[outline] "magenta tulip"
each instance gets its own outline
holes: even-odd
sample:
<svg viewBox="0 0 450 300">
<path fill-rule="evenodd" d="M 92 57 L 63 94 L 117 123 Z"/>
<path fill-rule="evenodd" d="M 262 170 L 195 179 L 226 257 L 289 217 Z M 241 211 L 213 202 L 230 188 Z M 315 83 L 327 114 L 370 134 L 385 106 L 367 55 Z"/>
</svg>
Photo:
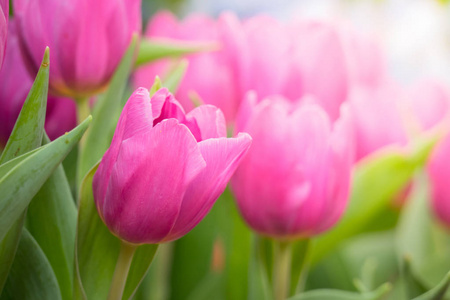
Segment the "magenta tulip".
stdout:
<svg viewBox="0 0 450 300">
<path fill-rule="evenodd" d="M 4 59 L 6 49 L 7 33 L 8 29 L 9 7 L 9 0 L 0 0 L 0 69 L 1 69 Z"/>
<path fill-rule="evenodd" d="M 13 128 L 20 111 L 33 83 L 33 80 L 26 69 L 20 52 L 15 20 L 10 20 L 8 36 L 8 44 L 6 49 L 5 62 L 0 74 L 0 147 L 5 145 Z M 75 104 L 71 99 L 63 98 L 48 97 L 45 127 L 47 133 L 52 140 L 75 127 L 76 123 L 76 113 Z"/>
<path fill-rule="evenodd" d="M 217 22 L 207 16 L 199 15 L 191 15 L 186 20 L 178 22 L 175 16 L 168 12 L 160 12 L 152 18 L 148 24 L 145 35 L 155 39 L 175 39 L 187 45 L 192 42 L 218 43 L 222 49 L 218 51 L 204 52 L 187 56 L 189 64 L 185 75 L 176 94 L 177 99 L 188 111 L 194 108 L 192 99 L 200 100 L 205 103 L 215 105 L 222 110 L 227 120 L 233 120 L 237 108 L 239 96 L 237 95 L 236 84 L 227 54 L 226 47 L 222 40 L 220 26 Z M 136 71 L 134 78 L 135 86 L 151 86 L 156 75 L 158 75 L 164 79 L 173 66 L 173 62 L 169 59 L 165 59 L 141 68 Z"/>
<path fill-rule="evenodd" d="M 100 91 L 106 86 L 118 64 L 130 43 L 133 32 L 139 32 L 141 27 L 141 0 L 80 0 L 76 1 L 68 0 L 15 0 L 15 13 L 18 23 L 24 51 L 31 68 L 36 73 L 40 64 L 45 47 L 49 45 L 52 56 L 50 74 L 50 89 L 53 94 L 75 98 L 90 96 Z"/>
<path fill-rule="evenodd" d="M 126 104 L 120 118 L 110 147 L 104 156 L 94 177 L 93 185 L 94 197 L 99 214 L 111 232 L 126 242 L 135 244 L 168 242 L 182 237 L 201 221 L 225 188 L 228 181 L 251 144 L 251 137 L 243 132 L 235 138 L 226 138 L 225 120 L 221 111 L 212 105 L 201 105 L 186 115 L 180 105 L 166 89 L 161 89 L 150 99 L 148 91 L 142 87 L 135 91 Z"/>
<path fill-rule="evenodd" d="M 255 94 L 249 94 L 240 109 L 236 124 L 238 130 L 249 132 L 254 142 L 232 179 L 231 184 L 240 212 L 250 227 L 260 234 L 280 239 L 289 239 L 309 237 L 320 233 L 330 228 L 339 220 L 348 202 L 353 155 L 353 136 L 350 118 L 346 111 L 334 124 L 325 111 L 310 98 L 298 103 L 294 103 L 280 96 L 272 96 L 258 103 Z"/>
</svg>

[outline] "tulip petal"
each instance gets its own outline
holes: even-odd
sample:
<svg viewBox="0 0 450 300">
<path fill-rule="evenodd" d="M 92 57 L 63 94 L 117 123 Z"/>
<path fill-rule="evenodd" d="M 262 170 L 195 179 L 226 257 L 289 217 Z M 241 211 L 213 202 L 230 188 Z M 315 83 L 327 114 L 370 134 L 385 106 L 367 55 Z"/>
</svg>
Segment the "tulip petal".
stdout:
<svg viewBox="0 0 450 300">
<path fill-rule="evenodd" d="M 235 138 L 220 138 L 204 140 L 198 144 L 203 157 L 206 162 L 206 168 L 189 184 L 182 203 L 180 213 L 173 228 L 163 241 L 168 241 L 176 239 L 184 235 L 197 225 L 209 211 L 218 197 L 223 193 L 229 180 L 249 148 L 252 140 L 250 136 L 245 133 L 241 133 Z"/>
<path fill-rule="evenodd" d="M 155 125 L 161 121 L 165 119 L 172 118 L 176 119 L 182 123 L 184 123 L 185 119 L 185 113 L 183 108 L 170 92 L 166 88 L 162 88 L 153 95 L 151 99 L 153 120 L 153 125 Z"/>
<path fill-rule="evenodd" d="M 112 171 L 106 194 L 106 200 L 100 208 L 105 222 L 112 231 L 126 241 L 133 243 L 159 243 L 170 231 L 178 215 L 187 186 L 205 167 L 206 163 L 194 138 L 186 126 L 173 119 L 169 119 L 161 122 L 151 130 L 132 137 L 122 143 L 119 155 Z"/>
<path fill-rule="evenodd" d="M 186 124 L 194 135 L 196 137 L 197 141 L 201 141 L 212 138 L 226 137 L 227 134 L 226 129 L 226 124 L 224 116 L 221 110 L 214 106 L 210 105 L 203 105 L 196 108 L 190 112 L 186 116 Z"/>
<path fill-rule="evenodd" d="M 101 178 L 109 178 L 114 164 L 117 159 L 122 141 L 133 136 L 149 130 L 152 128 L 152 109 L 148 90 L 141 88 L 134 92 L 127 102 L 120 116 L 112 141 L 110 148 L 106 152 L 94 178 L 94 194 L 97 204 L 103 205 L 105 195 L 108 182 L 105 180 L 101 180 Z"/>
</svg>

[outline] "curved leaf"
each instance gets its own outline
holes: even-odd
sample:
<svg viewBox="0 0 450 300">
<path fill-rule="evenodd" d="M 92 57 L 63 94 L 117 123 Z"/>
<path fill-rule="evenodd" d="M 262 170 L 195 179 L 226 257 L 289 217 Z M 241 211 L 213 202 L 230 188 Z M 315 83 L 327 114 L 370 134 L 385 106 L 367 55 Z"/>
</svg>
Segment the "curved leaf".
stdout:
<svg viewBox="0 0 450 300">
<path fill-rule="evenodd" d="M 73 272 L 77 210 L 71 192 L 70 187 L 61 164 L 50 177 L 33 199 L 28 208 L 27 219 L 27 228 L 40 246 L 47 257 L 54 271 L 60 287 L 63 299 L 72 299 L 72 294 Z M 49 144 L 50 140 L 45 135 L 45 142 Z"/>
<path fill-rule="evenodd" d="M 46 300 L 51 299 L 57 300 L 61 299 L 61 295 L 55 275 L 45 255 L 31 235 L 26 229 L 23 229 L 15 259 L 10 271 L 9 276 L 0 299 L 3 300 L 20 300 L 24 299 L 31 300 Z"/>
</svg>

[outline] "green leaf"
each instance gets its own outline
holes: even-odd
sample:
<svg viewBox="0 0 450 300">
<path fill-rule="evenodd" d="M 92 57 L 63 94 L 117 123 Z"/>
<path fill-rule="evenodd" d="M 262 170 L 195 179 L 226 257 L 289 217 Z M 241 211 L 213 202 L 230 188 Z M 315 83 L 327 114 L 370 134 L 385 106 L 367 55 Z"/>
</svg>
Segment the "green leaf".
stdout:
<svg viewBox="0 0 450 300">
<path fill-rule="evenodd" d="M 153 84 L 149 91 L 150 98 L 151 97 L 162 87 L 162 85 L 161 81 L 159 77 L 160 76 L 156 76 Z"/>
<path fill-rule="evenodd" d="M 226 299 L 224 293 L 216 293 L 221 288 L 221 284 L 223 280 L 222 278 L 223 274 L 216 273 L 212 272 L 212 273 L 207 275 L 193 291 L 187 298 L 187 300 L 208 300 L 212 299 L 219 300 Z"/>
<path fill-rule="evenodd" d="M 27 219 L 27 228 L 36 240 L 49 260 L 57 278 L 61 291 L 63 299 L 72 299 L 72 292 L 75 239 L 77 211 L 65 173 L 61 164 L 50 177 L 33 199 L 28 208 Z M 50 141 L 45 135 L 44 140 L 47 145 Z"/>
<path fill-rule="evenodd" d="M 198 52 L 207 51 L 212 51 L 220 49 L 218 44 L 213 42 L 183 42 L 175 40 L 171 41 L 167 40 L 159 40 L 155 39 L 143 38 L 140 43 L 138 55 L 136 62 L 136 65 L 139 66 L 152 62 L 159 59 L 171 57 L 177 57 Z"/>
<path fill-rule="evenodd" d="M 54 273 L 47 258 L 37 243 L 26 229 L 23 229 L 15 259 L 10 271 L 9 276 L 0 299 L 3 300 L 19 300 L 23 299 L 32 300 L 36 300 L 40 299 L 45 300 L 52 299 L 56 300 L 61 299 L 60 289 Z"/>
<path fill-rule="evenodd" d="M 445 294 L 447 291 L 450 285 L 450 272 L 448 273 L 447 273 L 443 280 L 435 287 L 429 291 L 422 295 L 413 299 L 414 300 L 439 300 L 444 299 Z"/>
<path fill-rule="evenodd" d="M 166 74 L 166 75 L 163 79 L 163 86 L 167 88 L 171 93 L 175 94 L 187 70 L 188 65 L 188 61 L 184 59 L 180 61 Z"/>
<path fill-rule="evenodd" d="M 128 82 L 128 78 L 131 72 L 134 61 L 137 39 L 137 35 L 134 35 L 130 45 L 123 57 L 109 84 L 107 91 L 97 99 L 95 106 L 92 113 L 93 117 L 93 121 L 91 126 L 85 137 L 85 144 L 80 154 L 79 170 L 78 175 L 78 182 L 81 182 L 86 173 L 100 160 L 104 153 L 108 148 L 111 142 L 112 134 L 116 125 L 118 113 L 121 109 L 121 101 L 124 95 L 125 89 Z"/>
<path fill-rule="evenodd" d="M 15 157 L 19 156 L 40 146 L 44 130 L 47 100 L 49 76 L 49 49 L 46 47 L 41 65 L 34 82 L 22 108 L 6 146 L 0 158 L 0 165 Z M 23 223 L 25 215 L 25 210 L 20 217 L 12 224 L 8 227 L 9 231 L 4 233 L 0 239 L 0 272 L 0 291 L 1 291 L 6 279 L 14 257 L 22 230 Z M 0 178 L 2 178 L 4 174 L 2 174 Z"/>
<path fill-rule="evenodd" d="M 94 201 L 92 189 L 92 183 L 93 177 L 98 167 L 98 163 L 88 173 L 82 183 L 80 194 L 78 220 L 76 248 L 76 271 L 74 287 L 75 291 L 75 299 L 106 299 L 108 294 L 120 248 L 120 240 L 110 232 L 99 216 Z M 124 292 L 123 299 L 129 299 L 136 292 L 137 288 L 147 272 L 156 252 L 158 245 L 141 245 L 137 249 L 132 262 Z"/>
<path fill-rule="evenodd" d="M 70 132 L 30 155 L 26 159 L 16 158 L 22 161 L 7 172 L 4 176 L 0 178 L 0 189 L 2 192 L 2 198 L 0 202 L 0 238 L 3 239 L 15 221 L 17 221 L 31 200 L 52 173 L 72 148 L 79 140 L 89 125 L 91 118 L 90 117 Z M 9 167 L 10 163 L 0 166 L 0 170 Z"/>
<path fill-rule="evenodd" d="M 43 136 L 46 110 L 49 74 L 49 50 L 47 46 L 45 51 L 42 63 L 35 80 L 25 102 L 17 120 L 0 159 L 0 164 L 27 152 L 40 146 Z"/>
<path fill-rule="evenodd" d="M 307 257 L 311 244 L 309 239 L 303 239 L 292 242 L 292 255 L 291 273 L 290 286 L 290 294 L 295 294 L 298 289 L 302 286 L 306 275 L 304 270 L 307 268 Z"/>
<path fill-rule="evenodd" d="M 425 176 L 418 176 L 415 181 L 414 188 L 412 192 L 412 196 L 406 204 L 402 212 L 401 218 L 397 227 L 397 241 L 396 246 L 399 257 L 408 257 L 411 267 L 411 271 L 426 287 L 430 288 L 438 284 L 447 273 L 450 268 L 450 238 L 447 232 L 436 223 L 429 206 L 430 200 L 430 192 L 428 188 L 427 179 Z"/>
<path fill-rule="evenodd" d="M 412 151 L 407 152 L 401 148 L 391 148 L 387 150 L 380 151 L 364 162 L 358 165 L 354 176 L 352 193 L 347 210 L 341 220 L 332 230 L 318 238 L 315 243 L 312 252 L 312 264 L 316 263 L 340 243 L 344 240 L 350 237 L 363 232 L 366 227 L 371 224 L 380 221 L 377 217 L 381 211 L 387 208 L 394 197 L 409 181 L 412 177 L 415 171 L 424 165 L 430 153 L 440 136 L 434 135 L 433 136 L 425 135 L 415 140 L 409 146 Z"/>
<path fill-rule="evenodd" d="M 375 300 L 382 299 L 391 289 L 391 285 L 386 283 L 380 287 L 375 291 L 366 293 L 358 293 L 339 290 L 324 289 L 320 290 L 314 290 L 299 294 L 288 299 L 289 300 L 343 300 Z"/>
</svg>

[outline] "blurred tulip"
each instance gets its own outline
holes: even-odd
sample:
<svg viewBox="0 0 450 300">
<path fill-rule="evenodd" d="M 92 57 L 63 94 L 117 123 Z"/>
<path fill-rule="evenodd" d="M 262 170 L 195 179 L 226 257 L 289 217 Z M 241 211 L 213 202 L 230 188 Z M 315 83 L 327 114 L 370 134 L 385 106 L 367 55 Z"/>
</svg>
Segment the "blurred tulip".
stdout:
<svg viewBox="0 0 450 300">
<path fill-rule="evenodd" d="M 385 77 L 384 58 L 376 44 L 341 26 L 321 22 L 301 21 L 284 24 L 269 16 L 260 15 L 241 21 L 232 12 L 223 13 L 216 22 L 207 16 L 193 15 L 179 23 L 170 13 L 164 12 L 156 15 L 149 24 L 146 35 L 152 37 L 180 39 L 186 41 L 215 41 L 221 44 L 221 51 L 196 54 L 189 56 L 189 65 L 187 73 L 180 86 L 177 96 L 183 105 L 189 109 L 194 108 L 190 97 L 196 92 L 204 102 L 216 105 L 223 110 L 228 121 L 232 122 L 241 101 L 249 90 L 255 90 L 261 98 L 275 94 L 280 94 L 294 101 L 306 95 L 313 95 L 334 120 L 338 117 L 340 105 L 347 99 L 350 88 L 354 85 L 377 86 L 383 82 Z M 170 61 L 166 60 L 146 67 L 137 72 L 135 78 L 135 84 L 150 86 L 156 74 L 163 76 L 171 69 Z"/>
<path fill-rule="evenodd" d="M 356 157 L 357 161 L 383 147 L 390 145 L 405 145 L 410 138 L 432 128 L 437 125 L 448 115 L 450 106 L 450 95 L 443 86 L 437 82 L 429 80 L 424 80 L 406 88 L 392 82 L 387 83 L 375 88 L 357 87 L 352 90 L 349 100 L 354 122 L 356 141 Z"/>
<path fill-rule="evenodd" d="M 194 108 L 193 99 L 219 107 L 223 112 L 227 120 L 232 120 L 237 109 L 238 101 L 239 98 L 236 89 L 234 75 L 230 67 L 225 46 L 222 42 L 220 26 L 216 21 L 207 16 L 201 15 L 191 15 L 186 20 L 178 22 L 174 15 L 169 12 L 165 11 L 157 14 L 152 18 L 148 24 L 145 35 L 152 38 L 159 39 L 173 39 L 180 40 L 184 43 L 189 44 L 189 42 L 217 42 L 221 43 L 222 50 L 218 51 L 204 52 L 187 56 L 189 64 L 185 75 L 177 91 L 176 96 L 182 105 L 189 111 Z M 135 86 L 151 86 L 156 75 L 164 78 L 174 65 L 170 59 L 165 59 L 141 68 L 136 71 L 134 78 Z"/>
<path fill-rule="evenodd" d="M 6 48 L 7 33 L 8 29 L 9 7 L 9 0 L 0 0 L 0 68 L 1 70 L 4 59 Z"/>
<path fill-rule="evenodd" d="M 293 239 L 316 235 L 332 227 L 340 218 L 348 202 L 353 155 L 353 139 L 349 117 L 346 113 L 334 123 L 321 107 L 309 99 L 299 103 L 293 103 L 280 96 L 273 96 L 258 103 L 255 94 L 249 94 L 240 109 L 236 122 L 237 130 L 249 132 L 253 139 L 253 145 L 232 178 L 232 188 L 242 215 L 251 228 L 263 235 L 281 239 Z"/>
<path fill-rule="evenodd" d="M 106 86 L 130 42 L 133 32 L 139 32 L 141 27 L 141 0 L 98 0 L 94 1 L 84 0 L 75 1 L 69 0 L 42 0 L 38 1 L 26 0 L 15 0 L 15 12 L 21 39 L 21 43 L 32 71 L 37 72 L 45 47 L 49 45 L 52 55 L 52 66 L 50 70 L 50 91 L 55 95 L 77 98 L 90 96 L 100 91 Z"/>
<path fill-rule="evenodd" d="M 214 106 L 204 105 L 196 108 L 186 115 L 180 105 L 166 89 L 161 89 L 150 99 L 148 90 L 139 87 L 132 95 L 125 106 L 118 123 L 110 148 L 105 154 L 94 177 L 93 188 L 96 205 L 101 218 L 112 232 L 124 241 L 135 244 L 168 242 L 182 237 L 200 222 L 226 187 L 226 184 L 251 144 L 251 137 L 243 132 L 235 138 L 226 138 L 225 120 L 221 111 Z"/>
<path fill-rule="evenodd" d="M 450 170 L 450 162 L 449 158 L 450 148 L 450 135 L 446 135 L 448 136 L 438 145 L 433 153 L 428 166 L 428 173 L 430 178 L 432 202 L 432 206 L 436 215 L 443 224 L 450 228 L 450 190 L 449 186 Z"/>
<path fill-rule="evenodd" d="M 6 49 L 5 62 L 0 74 L 0 146 L 5 145 L 14 126 L 23 104 L 31 88 L 33 81 L 26 69 L 20 52 L 15 20 L 10 20 L 8 36 L 8 44 Z M 75 104 L 71 99 L 50 97 L 48 98 L 45 128 L 50 138 L 54 139 L 75 127 L 76 123 L 76 113 Z"/>
<path fill-rule="evenodd" d="M 358 161 L 375 151 L 385 146 L 394 144 L 403 145 L 407 142 L 408 138 L 400 111 L 400 104 L 403 100 L 401 98 L 405 97 L 404 92 L 397 84 L 386 84 L 378 88 L 370 88 L 358 87 L 353 89 L 350 95 L 349 100 L 350 106 L 352 113 L 354 125 L 356 148 L 356 160 Z"/>
</svg>

